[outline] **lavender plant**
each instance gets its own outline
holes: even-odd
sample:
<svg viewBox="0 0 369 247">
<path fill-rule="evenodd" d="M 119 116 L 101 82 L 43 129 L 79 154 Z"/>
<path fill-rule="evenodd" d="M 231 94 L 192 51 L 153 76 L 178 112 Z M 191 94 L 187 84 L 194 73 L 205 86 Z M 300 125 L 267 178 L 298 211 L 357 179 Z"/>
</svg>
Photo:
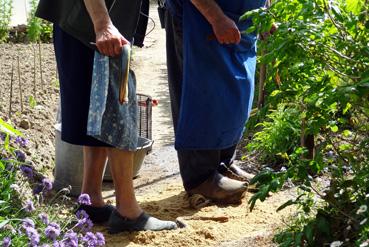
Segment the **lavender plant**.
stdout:
<svg viewBox="0 0 369 247">
<path fill-rule="evenodd" d="M 105 241 L 104 236 L 100 233 L 93 233 L 92 230 L 93 225 L 86 212 L 80 211 L 74 214 L 76 203 L 71 206 L 66 206 L 71 204 L 66 196 L 68 189 L 64 189 L 57 192 L 52 191 L 53 186 L 52 182 L 37 171 L 32 163 L 27 158 L 23 150 L 26 149 L 29 142 L 16 130 L 11 126 L 0 119 L 0 245 L 5 247 L 12 246 L 68 246 L 72 247 L 85 246 L 105 246 Z M 78 203 L 83 204 L 90 204 L 89 196 L 84 194 L 79 197 Z M 68 212 L 62 214 L 59 212 Z"/>
</svg>

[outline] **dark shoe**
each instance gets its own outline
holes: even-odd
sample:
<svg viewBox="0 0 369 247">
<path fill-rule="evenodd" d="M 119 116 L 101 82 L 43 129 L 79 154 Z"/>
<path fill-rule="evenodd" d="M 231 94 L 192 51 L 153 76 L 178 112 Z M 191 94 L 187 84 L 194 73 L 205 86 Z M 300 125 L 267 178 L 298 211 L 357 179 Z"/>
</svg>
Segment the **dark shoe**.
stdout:
<svg viewBox="0 0 369 247">
<path fill-rule="evenodd" d="M 108 224 L 110 234 L 115 234 L 120 232 L 129 231 L 129 232 L 134 231 L 145 231 L 149 230 L 154 231 L 168 230 L 172 230 L 177 228 L 177 223 L 170 221 L 163 221 L 148 215 L 144 212 L 136 219 L 132 220 L 122 216 L 120 214 L 117 210 L 114 210 L 111 215 Z"/>
<path fill-rule="evenodd" d="M 247 191 L 253 193 L 254 193 L 258 192 L 258 188 L 256 188 L 255 184 L 249 185 L 250 182 L 254 176 L 253 174 L 248 173 L 238 166 L 234 164 L 227 166 L 223 163 L 221 163 L 219 169 L 220 173 L 229 178 L 247 183 L 248 185 Z"/>
<path fill-rule="evenodd" d="M 88 205 L 80 205 L 76 211 L 77 212 L 81 210 L 84 210 L 88 215 L 91 220 L 94 224 L 102 224 L 108 221 L 112 213 L 115 209 L 115 207 L 111 205 L 105 205 L 102 207 L 96 207 Z"/>
<path fill-rule="evenodd" d="M 228 167 L 225 164 L 221 163 L 219 168 L 219 172 L 223 175 L 231 179 L 233 179 L 239 181 L 244 182 L 248 184 L 249 184 L 249 179 L 248 179 L 245 177 L 239 175 L 234 172 Z"/>
<path fill-rule="evenodd" d="M 204 182 L 200 185 L 194 189 L 187 191 L 190 196 L 197 194 L 199 194 L 218 203 L 225 204 L 232 204 L 239 203 L 244 196 L 247 189 L 247 183 L 228 178 L 229 177 L 224 176 L 218 172 L 216 172 Z"/>
<path fill-rule="evenodd" d="M 220 168 L 220 170 L 223 175 L 236 180 L 249 183 L 253 177 L 255 175 L 248 173 L 238 166 L 234 164 L 232 164 L 229 166 L 227 166 L 223 163 L 221 163 Z"/>
</svg>

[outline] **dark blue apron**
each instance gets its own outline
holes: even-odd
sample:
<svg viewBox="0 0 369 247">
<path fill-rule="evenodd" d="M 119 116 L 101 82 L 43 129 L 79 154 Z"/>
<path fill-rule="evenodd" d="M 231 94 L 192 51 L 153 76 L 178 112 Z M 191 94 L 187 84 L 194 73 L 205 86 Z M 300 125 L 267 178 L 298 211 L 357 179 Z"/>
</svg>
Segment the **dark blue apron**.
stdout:
<svg viewBox="0 0 369 247">
<path fill-rule="evenodd" d="M 230 147 L 238 143 L 241 137 L 252 106 L 254 87 L 254 80 L 256 61 L 256 34 L 243 35 L 240 45 L 221 45 L 215 40 L 208 39 L 213 33 L 211 26 L 189 0 L 183 0 L 183 30 L 184 72 L 180 114 L 177 129 L 175 145 L 176 149 L 222 149 Z M 218 0 L 217 2 L 227 16 L 235 21 L 241 31 L 246 30 L 251 25 L 251 21 L 238 22 L 239 17 L 246 11 L 261 7 L 265 4 L 265 0 L 255 0 L 251 1 L 241 0 Z"/>
</svg>

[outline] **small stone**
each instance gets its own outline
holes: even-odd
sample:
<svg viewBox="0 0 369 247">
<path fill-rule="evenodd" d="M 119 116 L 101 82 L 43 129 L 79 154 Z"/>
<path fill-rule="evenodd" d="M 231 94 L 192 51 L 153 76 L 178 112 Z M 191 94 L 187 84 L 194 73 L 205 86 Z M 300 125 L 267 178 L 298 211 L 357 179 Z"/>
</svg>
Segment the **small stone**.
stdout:
<svg viewBox="0 0 369 247">
<path fill-rule="evenodd" d="M 28 120 L 24 119 L 22 120 L 21 121 L 19 125 L 20 127 L 26 130 L 28 130 L 30 127 L 30 122 Z"/>
</svg>

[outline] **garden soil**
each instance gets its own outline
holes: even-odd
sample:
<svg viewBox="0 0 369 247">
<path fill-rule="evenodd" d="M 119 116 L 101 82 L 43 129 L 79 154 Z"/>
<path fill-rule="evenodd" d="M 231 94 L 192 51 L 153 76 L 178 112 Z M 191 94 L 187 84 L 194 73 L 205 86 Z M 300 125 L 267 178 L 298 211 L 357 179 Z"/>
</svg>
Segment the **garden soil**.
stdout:
<svg viewBox="0 0 369 247">
<path fill-rule="evenodd" d="M 275 231 L 292 215 L 288 209 L 277 213 L 276 208 L 293 196 L 294 190 L 286 190 L 270 197 L 263 203 L 258 202 L 251 213 L 247 201 L 253 195 L 249 192 L 241 205 L 223 206 L 209 205 L 201 209 L 195 209 L 191 208 L 182 187 L 178 169 L 176 154 L 173 145 L 173 137 L 167 81 L 165 55 L 165 33 L 160 27 L 155 5 L 151 10 L 151 15 L 156 25 L 151 21 L 149 29 L 153 28 L 146 38 L 144 48 L 135 48 L 133 54 L 133 68 L 137 75 L 138 87 L 138 92 L 150 95 L 160 103 L 153 108 L 153 136 L 154 144 L 152 152 L 147 156 L 139 175 L 135 180 L 135 185 L 138 199 L 144 210 L 150 214 L 162 219 L 175 220 L 179 217 L 187 227 L 172 231 L 131 233 L 124 233 L 116 235 L 108 235 L 102 226 L 95 229 L 106 233 L 107 246 L 169 246 L 173 247 L 202 246 L 230 246 L 235 247 L 242 246 L 273 246 L 272 237 Z M 51 177 L 54 165 L 55 147 L 54 143 L 55 135 L 54 125 L 56 120 L 59 98 L 59 92 L 53 46 L 49 44 L 34 45 L 28 44 L 0 44 L 0 116 L 13 124 L 25 134 L 31 141 L 27 149 L 28 159 L 35 164 L 37 168 Z M 114 204 L 114 194 L 113 185 L 108 182 L 104 184 L 104 198 Z M 41 50 L 41 61 L 39 56 Z"/>
</svg>

